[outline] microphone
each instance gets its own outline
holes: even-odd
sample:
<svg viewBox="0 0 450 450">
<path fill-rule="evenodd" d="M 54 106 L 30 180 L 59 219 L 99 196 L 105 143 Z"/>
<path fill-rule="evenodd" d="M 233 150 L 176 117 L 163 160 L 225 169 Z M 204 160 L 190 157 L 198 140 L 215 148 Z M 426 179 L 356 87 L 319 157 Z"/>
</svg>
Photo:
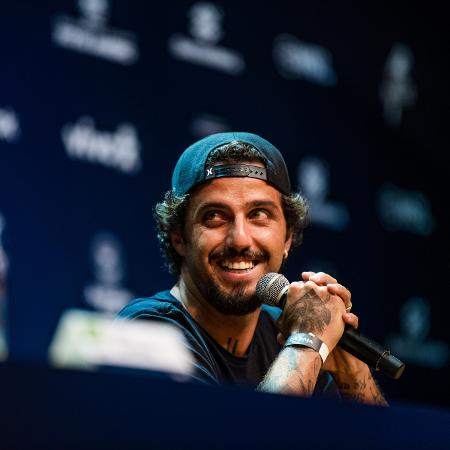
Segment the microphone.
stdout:
<svg viewBox="0 0 450 450">
<path fill-rule="evenodd" d="M 405 368 L 405 364 L 390 353 L 390 351 L 366 337 L 352 327 L 348 326 L 337 344 L 343 349 L 362 361 L 375 370 L 391 377 L 397 379 L 401 376 Z M 281 274 L 271 272 L 264 275 L 258 282 L 256 288 L 256 294 L 260 300 L 269 305 L 278 307 L 284 309 L 287 297 L 287 293 L 289 288 L 289 281 Z"/>
</svg>

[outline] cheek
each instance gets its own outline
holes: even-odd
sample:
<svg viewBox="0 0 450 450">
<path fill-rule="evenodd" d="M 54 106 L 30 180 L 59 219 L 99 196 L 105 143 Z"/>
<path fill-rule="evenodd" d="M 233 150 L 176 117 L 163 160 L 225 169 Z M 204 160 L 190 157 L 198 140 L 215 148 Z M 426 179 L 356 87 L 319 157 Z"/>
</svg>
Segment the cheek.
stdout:
<svg viewBox="0 0 450 450">
<path fill-rule="evenodd" d="M 286 229 L 283 227 L 268 227 L 263 229 L 259 230 L 257 238 L 255 234 L 255 246 L 259 249 L 264 251 L 268 254 L 270 258 L 268 262 L 271 270 L 278 271 L 282 263 L 285 249 L 286 247 Z"/>
<path fill-rule="evenodd" d="M 216 231 L 212 229 L 208 229 L 203 228 L 199 229 L 194 229 L 192 235 L 192 241 L 194 244 L 193 246 L 196 250 L 196 252 L 200 253 L 203 257 L 207 257 L 211 251 L 215 250 L 219 246 L 223 244 L 223 239 L 220 233 L 214 232 Z"/>
<path fill-rule="evenodd" d="M 285 244 L 286 240 L 286 230 L 281 227 L 260 227 L 255 229 L 253 234 L 255 241 L 266 248 L 276 251 L 280 249 L 284 249 Z"/>
</svg>

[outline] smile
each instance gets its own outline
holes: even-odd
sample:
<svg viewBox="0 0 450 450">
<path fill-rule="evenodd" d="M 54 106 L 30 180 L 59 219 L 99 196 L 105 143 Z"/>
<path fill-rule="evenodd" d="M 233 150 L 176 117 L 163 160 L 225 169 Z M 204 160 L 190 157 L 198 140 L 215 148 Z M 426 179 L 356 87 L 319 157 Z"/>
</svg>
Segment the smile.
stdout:
<svg viewBox="0 0 450 450">
<path fill-rule="evenodd" d="M 254 268 L 257 263 L 258 262 L 250 261 L 222 260 L 219 265 L 223 269 L 229 271 L 237 271 L 241 272 L 245 271 L 249 271 Z"/>
</svg>

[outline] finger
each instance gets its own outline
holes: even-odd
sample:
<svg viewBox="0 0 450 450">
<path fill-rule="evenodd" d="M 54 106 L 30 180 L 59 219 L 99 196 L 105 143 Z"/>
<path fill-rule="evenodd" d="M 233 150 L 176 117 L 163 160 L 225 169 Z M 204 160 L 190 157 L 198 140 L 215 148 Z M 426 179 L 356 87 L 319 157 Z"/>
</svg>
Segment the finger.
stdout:
<svg viewBox="0 0 450 450">
<path fill-rule="evenodd" d="M 351 292 L 346 288 L 340 284 L 337 283 L 327 284 L 327 289 L 331 294 L 339 296 L 343 300 L 346 307 L 347 308 L 351 308 L 352 305 L 351 300 Z"/>
<path fill-rule="evenodd" d="M 313 288 L 310 286 L 306 287 L 306 283 L 302 282 L 294 282 L 289 285 L 289 287 L 287 295 L 287 304 L 291 304 L 302 297 Z M 313 283 L 310 284 L 314 285 Z"/>
<path fill-rule="evenodd" d="M 305 291 L 305 287 L 306 283 L 299 281 L 301 282 L 293 282 L 289 285 L 288 296 L 291 297 L 297 298 L 302 295 L 303 295 Z M 310 287 L 309 285 L 308 290 L 311 289 L 311 285 Z"/>
<path fill-rule="evenodd" d="M 288 292 L 287 302 L 290 304 L 304 297 L 308 294 L 310 295 L 315 295 L 322 300 L 326 300 L 330 298 L 330 294 L 329 294 L 326 286 L 319 286 L 310 280 L 305 282 L 294 282 L 290 284 Z M 340 301 L 342 300 L 337 296 L 335 296 Z"/>
<path fill-rule="evenodd" d="M 337 283 L 337 280 L 330 275 L 323 272 L 319 272 L 314 274 L 309 277 L 309 280 L 314 281 L 316 284 L 321 285 L 326 285 L 332 283 Z"/>
<path fill-rule="evenodd" d="M 309 271 L 304 271 L 306 272 L 302 272 L 301 277 L 304 279 L 302 280 L 308 281 L 311 276 L 315 274 L 315 272 Z"/>
<path fill-rule="evenodd" d="M 334 307 L 336 308 L 342 313 L 340 314 L 345 314 L 346 312 L 346 308 L 344 303 L 340 297 L 335 295 L 330 295 L 327 290 L 327 295 L 329 300 L 334 302 L 336 306 Z M 323 288 L 326 289 L 326 287 Z"/>
<path fill-rule="evenodd" d="M 323 299 L 329 297 L 328 291 L 326 286 L 322 286 L 318 285 L 314 282 L 309 280 L 310 281 L 305 282 L 304 285 L 307 290 L 305 291 L 308 292 L 312 290 L 317 293 L 318 296 Z"/>
<path fill-rule="evenodd" d="M 359 319 L 355 314 L 346 312 L 346 313 L 343 314 L 343 321 L 347 324 L 348 324 L 354 328 L 357 329 L 359 325 Z"/>
</svg>

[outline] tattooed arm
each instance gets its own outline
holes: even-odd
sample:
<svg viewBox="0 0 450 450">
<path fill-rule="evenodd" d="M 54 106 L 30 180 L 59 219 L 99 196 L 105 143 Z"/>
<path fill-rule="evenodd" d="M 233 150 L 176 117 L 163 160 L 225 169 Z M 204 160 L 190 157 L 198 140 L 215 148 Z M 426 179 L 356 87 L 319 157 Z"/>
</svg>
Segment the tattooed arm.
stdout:
<svg viewBox="0 0 450 450">
<path fill-rule="evenodd" d="M 342 319 L 342 313 L 345 309 L 344 303 L 337 297 L 329 293 L 326 287 L 321 287 L 312 282 L 290 284 L 286 306 L 277 324 L 280 331 L 285 338 L 296 332 L 312 332 L 328 345 L 330 351 L 334 347 L 342 334 L 345 325 Z M 320 355 L 313 350 L 305 347 L 287 347 L 282 350 L 257 389 L 264 391 L 310 396 L 313 392 L 322 363 Z"/>
<path fill-rule="evenodd" d="M 323 369 L 329 371 L 334 378 L 343 397 L 349 399 L 365 403 L 383 405 L 387 404 L 373 378 L 368 366 L 348 353 L 336 346 L 344 330 L 345 322 L 357 328 L 358 320 L 354 314 L 345 312 L 345 308 L 351 306 L 349 291 L 342 286 L 337 284 L 336 280 L 325 274 L 319 273 L 314 279 L 291 284 L 289 290 L 285 308 L 277 324 L 282 336 L 286 338 L 295 332 L 312 332 L 328 345 L 330 354 L 325 363 Z M 259 390 L 299 395 L 310 396 L 313 392 L 322 363 L 320 355 L 311 349 L 303 347 L 289 347 L 282 350 L 259 386 Z"/>
<path fill-rule="evenodd" d="M 313 350 L 307 348 L 295 347 L 287 347 L 282 350 L 277 359 L 271 367 L 262 382 L 258 387 L 258 390 L 269 392 L 274 392 L 306 396 L 312 395 L 322 363 L 320 355 Z"/>
<path fill-rule="evenodd" d="M 364 363 L 339 347 L 335 347 L 325 362 L 323 369 L 331 373 L 336 382 L 340 392 L 343 397 L 351 400 L 369 404 L 374 404 L 386 406 L 388 405 L 371 373 L 369 367 Z M 312 281 L 316 284 L 327 288 L 329 292 L 339 296 L 344 302 L 346 307 L 351 307 L 351 293 L 343 286 L 337 283 L 336 279 L 322 272 L 317 273 L 313 272 L 305 272 L 301 275 L 305 281 Z M 343 320 L 347 323 L 356 328 L 358 327 L 358 318 L 353 314 L 347 312 L 343 314 Z"/>
<path fill-rule="evenodd" d="M 341 376 L 335 377 L 339 390 L 342 396 L 347 399 L 363 403 L 384 406 L 388 406 L 388 404 L 381 392 L 368 367 L 367 370 L 363 371 L 356 376 Z"/>
<path fill-rule="evenodd" d="M 337 384 L 339 390 L 343 398 L 363 403 L 385 406 L 389 405 L 383 396 L 367 365 L 343 350 L 337 347 L 330 355 L 325 364 L 323 369 L 330 372 Z"/>
</svg>

